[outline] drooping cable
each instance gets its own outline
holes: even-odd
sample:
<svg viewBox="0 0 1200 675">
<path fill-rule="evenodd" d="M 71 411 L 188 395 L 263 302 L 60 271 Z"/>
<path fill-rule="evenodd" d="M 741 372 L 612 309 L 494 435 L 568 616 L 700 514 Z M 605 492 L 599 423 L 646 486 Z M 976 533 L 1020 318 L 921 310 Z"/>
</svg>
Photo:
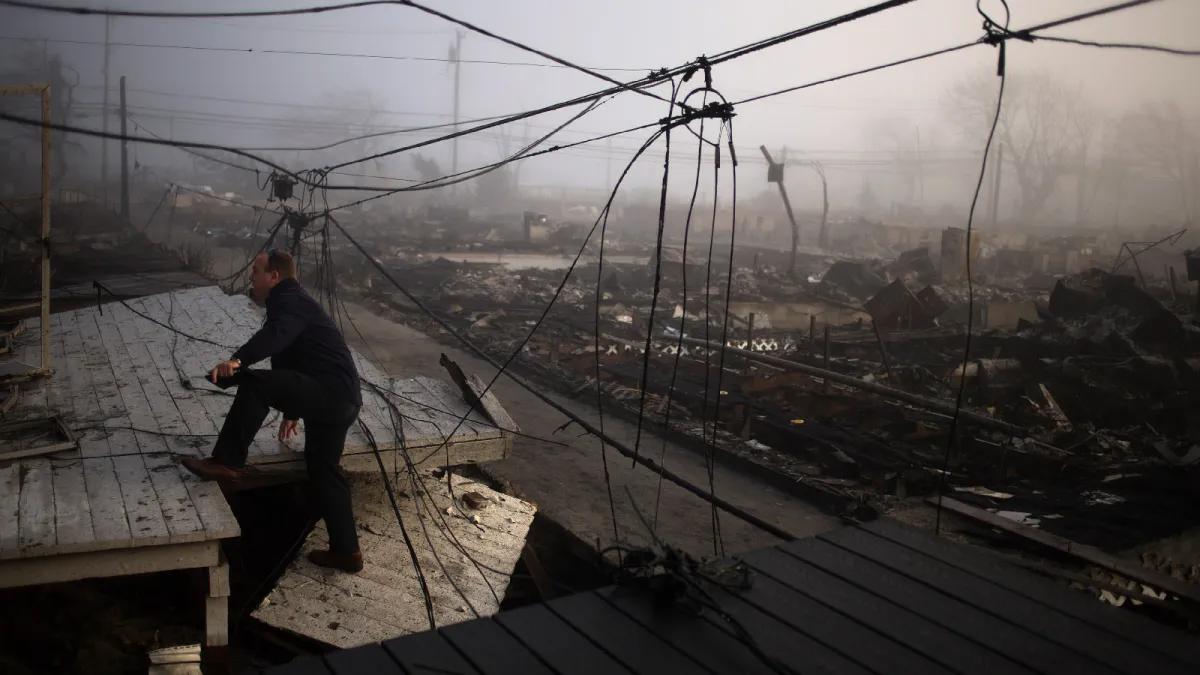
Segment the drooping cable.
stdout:
<svg viewBox="0 0 1200 675">
<path fill-rule="evenodd" d="M 670 161 L 671 125 L 665 127 L 665 151 L 660 194 L 655 255 L 655 264 L 654 279 L 649 312 L 647 318 L 645 346 L 643 356 L 643 368 L 640 382 L 639 405 L 635 437 L 633 462 L 636 463 L 640 449 L 641 436 L 643 427 L 648 379 L 652 346 L 654 321 L 661 284 L 662 253 L 665 224 Z M 674 117 L 677 96 L 679 91 L 678 86 L 673 82 L 667 119 Z"/>
<path fill-rule="evenodd" d="M 705 145 L 704 130 L 706 120 L 702 118 L 699 123 L 697 146 L 696 168 L 693 189 L 684 223 L 680 273 L 681 285 L 680 297 L 681 301 L 680 307 L 679 338 L 676 345 L 674 361 L 665 399 L 662 442 L 659 464 L 665 466 L 671 428 L 671 416 L 673 400 L 680 363 L 685 348 L 682 339 L 686 331 L 688 300 L 688 253 L 692 219 L 699 191 L 699 187 L 703 164 L 703 153 Z M 661 502 L 663 479 L 661 474 L 658 479 L 651 526 L 656 533 Z M 701 107 L 703 108 L 707 101 L 708 93 L 705 89 Z M 691 94 L 684 99 L 685 104 Z"/>
<path fill-rule="evenodd" d="M 949 433 L 941 469 L 938 476 L 935 534 L 940 534 L 942 507 L 945 479 L 949 466 L 950 458 L 958 440 L 958 425 L 966 387 L 965 372 L 970 359 L 974 313 L 974 290 L 972 274 L 972 243 L 974 216 L 987 171 L 989 155 L 1002 112 L 1003 96 L 1007 77 L 1006 60 L 1006 40 L 998 39 L 995 43 L 998 49 L 998 76 L 1000 80 L 995 111 L 984 148 L 979 176 L 970 207 L 966 229 L 966 240 L 964 253 L 968 292 L 966 335 L 962 361 L 962 371 L 964 375 L 960 380 L 956 394 L 954 412 L 951 419 Z M 980 10 L 984 17 L 989 33 L 1001 34 L 1006 28 L 1009 19 L 1007 3 L 1003 3 L 1006 11 L 1005 25 L 1001 27 L 996 24 Z"/>
</svg>

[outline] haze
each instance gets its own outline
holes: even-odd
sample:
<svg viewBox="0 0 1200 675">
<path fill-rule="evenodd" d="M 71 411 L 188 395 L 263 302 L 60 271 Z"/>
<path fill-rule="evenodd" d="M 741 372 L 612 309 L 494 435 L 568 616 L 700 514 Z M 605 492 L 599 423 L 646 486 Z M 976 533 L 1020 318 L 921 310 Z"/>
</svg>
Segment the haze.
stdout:
<svg viewBox="0 0 1200 675">
<path fill-rule="evenodd" d="M 450 23 L 403 7 L 378 7 L 313 16 L 207 20 L 112 19 L 109 38 L 114 43 L 363 54 L 444 59 L 429 61 L 112 46 L 109 86 L 126 76 L 133 133 L 241 147 L 310 146 L 378 130 L 449 123 L 452 119 L 453 77 L 448 58 L 456 33 Z M 831 206 L 836 212 L 860 208 L 866 185 L 877 203 L 965 210 L 970 200 L 985 130 L 968 134 L 950 93 L 956 84 L 974 80 L 984 91 L 996 88 L 996 49 L 979 47 L 737 107 L 734 128 L 743 168 L 739 178 L 744 198 L 765 190 L 765 164 L 756 148 L 788 149 L 788 159 L 819 160 L 829 176 Z M 625 80 L 838 15 L 849 8 L 843 2 L 679 2 L 578 4 L 530 0 L 517 3 L 438 2 L 435 7 L 498 33 L 589 67 L 621 69 L 603 72 Z M 723 64 L 714 70 L 714 87 L 734 101 L 979 38 L 981 21 L 971 1 L 925 0 Z M 1041 42 L 1009 44 L 1009 67 L 1014 81 L 1040 74 L 1081 92 L 1090 114 L 1099 120 L 1088 162 L 1099 162 L 1103 132 L 1123 115 L 1147 105 L 1177 104 L 1194 129 L 1200 60 L 1161 54 Z M 600 89 L 605 83 L 566 68 L 479 63 L 475 60 L 547 64 L 546 60 L 477 34 L 464 34 L 460 113 L 464 120 L 516 112 Z M 103 80 L 103 46 L 62 41 L 104 42 L 105 19 L 1 9 L 0 32 L 8 81 L 20 81 L 19 64 L 57 54 L 79 75 L 71 124 L 98 129 Z M 518 176 L 522 188 L 569 187 L 595 190 L 600 200 L 650 129 L 602 142 L 523 162 Z M 1192 28 L 1200 23 L 1200 4 L 1169 0 L 1056 29 L 1053 34 L 1088 40 L 1138 42 L 1193 48 Z M 459 143 L 459 170 L 494 162 L 567 119 L 576 107 L 464 139 Z M 549 142 L 559 144 L 652 122 L 666 115 L 665 104 L 627 93 L 601 106 Z M 267 154 L 294 170 L 316 167 L 446 132 L 442 130 L 381 137 L 325 152 Z M 1014 0 L 1011 26 L 1017 28 L 1103 6 L 1105 2 Z M 144 146 L 134 149 L 138 164 L 157 168 L 174 180 L 185 180 L 194 158 L 176 149 Z M 661 143 L 631 171 L 624 196 L 652 196 L 661 179 Z M 686 199 L 693 178 L 695 139 L 677 134 L 671 199 Z M 819 184 L 803 171 L 790 171 L 786 179 L 800 210 L 819 208 Z M 408 155 L 346 169 L 375 176 L 419 178 Z M 1164 208 L 1149 187 L 1142 205 L 1150 219 L 1183 223 L 1193 215 L 1191 203 Z M 1072 219 L 1075 197 L 1065 180 L 1037 217 Z M 98 142 L 76 137 L 76 166 L 98 164 Z M 452 163 L 450 142 L 420 150 L 448 173 Z M 897 157 L 920 151 L 919 191 Z M 1019 196 L 1010 192 L 1000 199 L 1001 220 L 1020 215 Z M 161 2 L 121 2 L 119 8 L 162 9 Z M 203 9 L 244 9 L 244 3 L 210 2 Z M 294 1 L 255 2 L 255 8 L 293 7 Z M 999 3 L 984 3 L 992 16 L 1003 16 Z M 347 180 L 381 185 L 379 180 L 342 176 Z M 1123 209 L 1140 199 L 1131 193 Z"/>
</svg>

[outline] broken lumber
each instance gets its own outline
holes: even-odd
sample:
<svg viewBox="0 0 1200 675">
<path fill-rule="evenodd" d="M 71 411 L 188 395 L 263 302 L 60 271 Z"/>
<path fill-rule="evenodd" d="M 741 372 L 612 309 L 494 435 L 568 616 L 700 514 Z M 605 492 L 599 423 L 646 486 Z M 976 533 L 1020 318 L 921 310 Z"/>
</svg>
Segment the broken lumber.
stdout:
<svg viewBox="0 0 1200 675">
<path fill-rule="evenodd" d="M 782 369 L 802 372 L 834 382 L 910 404 L 921 409 L 930 410 L 953 416 L 955 412 L 955 404 L 951 401 L 944 401 L 927 398 L 832 371 L 785 359 L 756 353 L 694 338 L 682 337 L 682 342 L 714 350 L 723 350 L 747 359 L 774 366 Z M 1028 429 L 962 407 L 958 412 L 959 417 L 982 427 L 994 429 L 1016 436 L 1023 437 L 1028 435 Z"/>
<path fill-rule="evenodd" d="M 1193 585 L 1144 567 L 1136 562 L 1119 558 L 1092 546 L 1084 545 L 1054 534 L 1018 523 L 985 510 L 974 507 L 948 497 L 942 497 L 940 501 L 941 507 L 963 516 L 1060 552 L 1170 594 L 1200 607 L 1200 586 Z M 938 497 L 931 497 L 926 500 L 936 506 L 939 502 Z"/>
</svg>

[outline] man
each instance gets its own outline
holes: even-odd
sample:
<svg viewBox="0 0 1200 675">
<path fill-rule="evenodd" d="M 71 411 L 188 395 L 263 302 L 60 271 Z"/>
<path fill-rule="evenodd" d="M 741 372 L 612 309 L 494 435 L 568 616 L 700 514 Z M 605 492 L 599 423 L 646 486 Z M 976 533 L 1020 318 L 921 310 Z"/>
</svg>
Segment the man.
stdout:
<svg viewBox="0 0 1200 675">
<path fill-rule="evenodd" d="M 306 466 L 329 537 L 329 549 L 312 551 L 308 557 L 316 565 L 356 573 L 364 567 L 356 533 L 349 484 L 339 465 L 347 433 L 356 419 L 362 403 L 358 376 L 346 341 L 324 309 L 298 284 L 293 256 L 273 249 L 256 257 L 250 276 L 255 300 L 266 307 L 265 325 L 226 361 L 217 365 L 209 375 L 213 382 L 239 386 L 210 458 L 186 458 L 182 465 L 204 479 L 236 481 L 243 477 L 248 448 L 271 408 L 279 410 L 283 416 L 278 435 L 280 442 L 298 433 L 298 420 L 304 420 Z M 248 370 L 250 366 L 270 357 L 271 370 Z"/>
</svg>

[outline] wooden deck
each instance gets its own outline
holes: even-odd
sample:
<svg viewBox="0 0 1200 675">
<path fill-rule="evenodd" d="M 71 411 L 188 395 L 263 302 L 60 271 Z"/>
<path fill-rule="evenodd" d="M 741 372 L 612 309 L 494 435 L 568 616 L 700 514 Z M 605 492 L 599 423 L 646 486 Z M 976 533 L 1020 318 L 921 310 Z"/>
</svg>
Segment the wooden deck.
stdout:
<svg viewBox="0 0 1200 675">
<path fill-rule="evenodd" d="M 210 567 L 214 599 L 210 623 L 222 625 L 209 644 L 224 644 L 224 600 L 228 593 L 228 571 L 220 557 L 219 540 L 240 536 L 240 529 L 218 485 L 198 480 L 178 465 L 180 457 L 208 455 L 233 396 L 204 381 L 204 373 L 249 338 L 262 323 L 262 315 L 247 298 L 227 296 L 214 286 L 130 300 L 130 307 L 164 325 L 159 325 L 116 303 L 51 315 L 51 377 L 22 382 L 19 402 L 2 417 L 5 423 L 59 415 L 78 438 L 78 449 L 0 462 L 0 588 L 189 567 Z M 389 471 L 405 467 L 396 450 L 404 448 L 418 465 L 458 464 L 504 457 L 513 437 L 476 410 L 456 432 L 455 424 L 470 408 L 452 385 L 427 378 L 391 380 L 356 353 L 360 376 L 391 393 L 398 415 L 366 384 L 361 419 L 374 436 Z M 277 418 L 269 418 L 251 448 L 251 468 L 278 470 L 303 467 L 303 439 L 280 443 L 276 437 Z M 40 323 L 32 318 L 0 364 L 40 366 Z M 377 472 L 377 461 L 364 433 L 354 427 L 348 441 L 344 466 Z M 207 344 L 180 336 L 165 326 L 218 344 Z M 447 449 L 442 442 L 453 434 Z"/>
<path fill-rule="evenodd" d="M 248 339 L 261 326 L 263 314 L 247 297 L 226 295 L 214 286 L 127 300 L 132 309 L 188 335 L 214 342 L 217 346 L 182 337 L 116 303 L 52 315 L 54 377 L 23 393 L 23 404 L 9 418 L 35 417 L 76 406 L 66 416 L 74 427 L 108 427 L 86 433 L 80 447 L 83 458 L 127 455 L 133 447 L 142 455 L 166 452 L 178 456 L 207 454 L 232 401 L 232 392 L 223 392 L 204 380 L 204 373 Z M 457 423 L 470 408 L 454 385 L 430 378 L 392 379 L 355 351 L 353 355 L 361 377 L 369 383 L 362 386 L 364 404 L 360 417 L 376 441 L 389 470 L 396 469 L 398 447 L 408 449 L 416 466 L 446 466 L 445 440 L 449 438 L 451 466 L 503 458 L 511 447 L 513 436 L 476 408 L 461 425 Z M 258 434 L 250 449 L 249 465 L 263 469 L 303 468 L 303 436 L 281 443 L 276 439 L 277 418 L 271 417 Z M 371 447 L 363 431 L 355 425 L 348 436 L 343 465 L 348 469 L 378 470 Z M 29 320 L 24 334 L 16 339 L 15 359 L 37 367 L 37 320 Z M 388 406 L 380 391 L 388 391 L 395 410 Z"/>
<path fill-rule="evenodd" d="M 251 616 L 267 624 L 342 649 L 429 630 L 424 600 L 401 532 L 379 475 L 357 474 L 351 480 L 365 569 L 356 576 L 333 572 L 312 565 L 303 555 L 314 548 L 327 548 L 327 535 L 322 523 L 309 537 L 300 556 L 290 565 L 264 603 Z M 439 627 L 497 613 L 512 573 L 521 555 L 536 509 L 532 504 L 497 492 L 473 481 L 452 474 L 455 500 L 451 500 L 445 480 L 423 475 L 417 482 L 402 477 L 396 486 L 397 502 L 432 597 L 435 620 Z M 462 495 L 473 492 L 483 497 L 485 508 L 478 509 L 464 503 Z"/>
<path fill-rule="evenodd" d="M 699 615 L 678 609 L 657 609 L 645 592 L 631 588 L 609 587 L 460 624 L 268 669 L 269 675 L 372 675 L 439 673 L 495 675 L 717 673 L 992 674 L 1181 675 L 1200 672 L 1200 643 L 1188 636 L 1009 565 L 985 553 L 885 520 L 747 554 L 744 559 L 754 573 L 751 589 L 734 593 L 712 589 L 718 604 L 747 631 L 761 651 L 783 667 L 773 670 L 711 610 Z"/>
</svg>

